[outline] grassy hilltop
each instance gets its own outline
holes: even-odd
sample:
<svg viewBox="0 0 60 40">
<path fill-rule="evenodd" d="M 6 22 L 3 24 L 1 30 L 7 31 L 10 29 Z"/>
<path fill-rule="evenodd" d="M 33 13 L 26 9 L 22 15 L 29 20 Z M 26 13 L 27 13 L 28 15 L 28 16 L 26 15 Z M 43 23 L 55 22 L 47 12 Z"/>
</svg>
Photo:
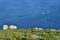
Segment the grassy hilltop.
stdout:
<svg viewBox="0 0 60 40">
<path fill-rule="evenodd" d="M 7 30 L 0 30 L 0 40 L 60 40 L 60 31 L 51 31 L 51 30 L 36 30 L 36 29 L 15 29 L 15 30 L 12 30 L 12 29 L 7 29 Z M 34 35 L 36 35 L 42 37 L 43 39 L 37 38 L 36 37 L 34 38 L 34 37 L 30 37 Z M 35 38 L 36 38 L 36 39 Z"/>
</svg>

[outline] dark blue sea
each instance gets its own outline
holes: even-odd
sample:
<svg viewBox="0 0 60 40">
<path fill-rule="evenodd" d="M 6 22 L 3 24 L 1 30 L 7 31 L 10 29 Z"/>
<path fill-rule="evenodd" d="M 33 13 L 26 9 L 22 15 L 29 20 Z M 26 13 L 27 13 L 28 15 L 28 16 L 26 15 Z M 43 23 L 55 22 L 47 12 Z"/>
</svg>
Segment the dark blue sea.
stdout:
<svg viewBox="0 0 60 40">
<path fill-rule="evenodd" d="M 41 27 L 40 28 L 48 29 L 52 28 L 56 29 L 60 29 L 60 0 L 0 0 L 0 29 L 2 29 L 2 26 L 6 24 L 7 25 L 15 25 L 19 28 L 32 28 L 39 27 L 37 28 Z"/>
</svg>

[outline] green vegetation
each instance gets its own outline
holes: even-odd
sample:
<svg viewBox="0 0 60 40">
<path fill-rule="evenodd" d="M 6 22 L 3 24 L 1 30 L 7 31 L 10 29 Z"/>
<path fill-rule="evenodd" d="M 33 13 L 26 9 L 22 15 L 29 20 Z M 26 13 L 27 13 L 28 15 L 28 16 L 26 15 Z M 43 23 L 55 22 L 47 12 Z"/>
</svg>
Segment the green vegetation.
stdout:
<svg viewBox="0 0 60 40">
<path fill-rule="evenodd" d="M 0 40 L 60 40 L 60 31 L 56 31 L 46 30 L 42 30 L 30 29 L 17 29 L 15 30 L 9 29 L 5 30 L 0 30 Z M 30 36 L 35 35 L 42 37 L 44 39 L 38 38 L 40 39 L 35 39 Z"/>
</svg>

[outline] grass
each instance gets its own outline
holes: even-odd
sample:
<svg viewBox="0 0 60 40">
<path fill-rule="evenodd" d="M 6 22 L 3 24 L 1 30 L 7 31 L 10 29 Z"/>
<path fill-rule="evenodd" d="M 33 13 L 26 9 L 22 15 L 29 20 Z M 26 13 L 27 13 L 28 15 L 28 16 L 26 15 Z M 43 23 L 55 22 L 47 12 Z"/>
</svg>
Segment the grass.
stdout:
<svg viewBox="0 0 60 40">
<path fill-rule="evenodd" d="M 8 39 L 13 40 L 42 40 L 40 39 L 35 39 L 30 36 L 35 35 L 37 35 L 43 37 L 43 40 L 60 40 L 60 31 L 56 31 L 46 30 L 42 30 L 30 29 L 17 29 L 15 30 L 9 29 L 5 30 L 0 30 L 0 40 L 10 40 Z"/>
</svg>

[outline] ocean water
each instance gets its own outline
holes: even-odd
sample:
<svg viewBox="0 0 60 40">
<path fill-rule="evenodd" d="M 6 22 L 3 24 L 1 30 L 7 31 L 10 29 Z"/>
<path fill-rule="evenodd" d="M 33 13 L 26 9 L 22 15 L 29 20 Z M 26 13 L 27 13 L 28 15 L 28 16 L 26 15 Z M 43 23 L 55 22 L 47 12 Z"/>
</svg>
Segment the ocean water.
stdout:
<svg viewBox="0 0 60 40">
<path fill-rule="evenodd" d="M 29 28 L 40 27 L 46 29 L 52 28 L 59 29 L 60 29 L 60 0 L 0 0 L 0 30 L 4 24 L 9 25 L 15 25 L 19 28 Z"/>
</svg>

